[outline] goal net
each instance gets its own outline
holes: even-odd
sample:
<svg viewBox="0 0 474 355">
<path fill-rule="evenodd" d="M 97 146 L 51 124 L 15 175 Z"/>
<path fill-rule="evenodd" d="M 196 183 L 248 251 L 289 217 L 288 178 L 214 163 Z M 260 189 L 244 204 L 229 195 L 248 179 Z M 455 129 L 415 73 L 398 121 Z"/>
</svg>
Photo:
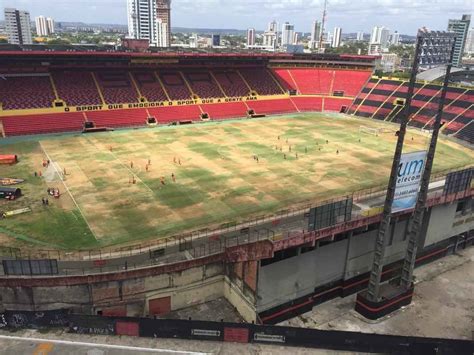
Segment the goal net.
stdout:
<svg viewBox="0 0 474 355">
<path fill-rule="evenodd" d="M 359 131 L 359 133 L 363 133 L 372 135 L 377 136 L 381 133 L 382 133 L 382 130 L 380 128 L 376 128 L 364 126 L 360 126 Z"/>
</svg>

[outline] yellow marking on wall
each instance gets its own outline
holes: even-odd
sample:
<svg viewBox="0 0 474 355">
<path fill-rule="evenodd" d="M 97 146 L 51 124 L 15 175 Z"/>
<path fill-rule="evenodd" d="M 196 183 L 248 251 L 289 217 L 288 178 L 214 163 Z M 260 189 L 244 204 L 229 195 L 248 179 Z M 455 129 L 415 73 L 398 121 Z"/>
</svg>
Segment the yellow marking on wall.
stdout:
<svg viewBox="0 0 474 355">
<path fill-rule="evenodd" d="M 56 88 L 54 80 L 52 75 L 50 73 L 49 77 L 50 81 L 53 91 L 54 95 L 55 95 L 55 99 L 58 100 L 60 99 L 58 95 L 57 88 Z"/>
<path fill-rule="evenodd" d="M 221 92 L 224 96 L 224 97 L 228 97 L 223 89 L 221 85 L 210 69 L 209 72 L 213 80 L 214 80 Z"/>
<path fill-rule="evenodd" d="M 445 109 L 451 106 L 456 102 L 465 94 L 470 90 L 467 89 L 463 92 L 447 105 L 444 107 Z M 434 115 L 433 115 L 431 119 L 423 126 L 423 130 L 427 126 L 436 118 L 436 114 Z"/>
<path fill-rule="evenodd" d="M 357 107 L 353 114 L 356 115 L 356 114 L 360 108 L 366 100 L 371 94 L 373 91 L 378 85 L 382 79 L 378 79 L 377 83 L 375 83 L 375 84 L 366 96 Z"/>
<path fill-rule="evenodd" d="M 272 71 L 268 69 L 266 69 L 267 72 L 276 84 L 280 89 L 282 93 L 285 93 L 287 90 L 284 89 L 276 77 L 274 76 Z"/>
<path fill-rule="evenodd" d="M 147 103 L 148 101 L 148 99 L 142 95 L 142 94 L 138 86 L 134 77 L 133 76 L 132 72 L 129 71 L 128 73 L 132 83 L 135 89 L 138 94 L 138 99 L 144 98 L 146 101 Z"/>
<path fill-rule="evenodd" d="M 154 75 L 161 86 L 168 100 L 169 101 L 173 101 L 170 98 L 170 97 L 161 79 L 157 73 L 158 72 L 154 71 Z"/>
<path fill-rule="evenodd" d="M 402 87 L 405 82 L 403 81 L 401 81 L 400 84 L 383 102 L 372 115 L 370 118 L 374 118 L 375 116 L 382 107 L 387 103 L 389 99 L 391 99 L 396 92 Z M 394 110 L 392 108 L 392 110 L 390 113 Z"/>
<path fill-rule="evenodd" d="M 185 84 L 193 97 L 198 97 L 200 96 L 196 95 L 188 81 L 186 79 L 184 74 L 180 71 L 179 72 L 180 75 L 184 81 Z"/>
<path fill-rule="evenodd" d="M 253 90 L 248 83 L 244 77 L 237 68 L 236 71 L 237 73 L 243 81 L 247 87 L 249 91 L 249 93 L 253 91 Z"/>
<path fill-rule="evenodd" d="M 442 132 L 453 122 L 458 118 L 468 111 L 469 110 L 474 107 L 474 104 L 472 104 L 464 110 L 462 111 L 456 116 L 447 124 L 442 127 L 441 132 Z M 453 134 L 457 134 L 460 130 L 465 128 L 468 125 L 465 125 L 465 126 Z"/>
<path fill-rule="evenodd" d="M 104 97 L 99 84 L 95 76 L 94 72 L 91 72 L 91 75 L 95 84 L 96 87 L 102 103 L 104 106 L 106 103 Z"/>
</svg>

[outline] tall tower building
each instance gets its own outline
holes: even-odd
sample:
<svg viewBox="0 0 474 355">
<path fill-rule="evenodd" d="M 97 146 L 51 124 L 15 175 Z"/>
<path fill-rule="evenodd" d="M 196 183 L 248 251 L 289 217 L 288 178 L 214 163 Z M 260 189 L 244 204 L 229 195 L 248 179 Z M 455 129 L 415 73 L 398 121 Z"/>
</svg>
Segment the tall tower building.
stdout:
<svg viewBox="0 0 474 355">
<path fill-rule="evenodd" d="M 399 45 L 400 43 L 400 35 L 396 30 L 390 37 L 390 45 Z"/>
<path fill-rule="evenodd" d="M 369 46 L 369 54 L 380 54 L 383 50 L 387 48 L 389 44 L 390 34 L 390 30 L 383 26 L 379 27 L 375 26 L 372 31 Z"/>
<path fill-rule="evenodd" d="M 251 46 L 255 45 L 255 29 L 253 28 L 249 28 L 247 31 L 247 46 Z"/>
<path fill-rule="evenodd" d="M 5 25 L 6 33 L 8 38 L 8 42 L 12 44 L 32 44 L 32 37 L 31 32 L 30 17 L 29 12 L 25 11 L 18 10 L 13 8 L 5 8 L 4 12 L 5 16 Z"/>
<path fill-rule="evenodd" d="M 342 29 L 339 27 L 335 27 L 331 45 L 334 48 L 336 48 L 340 46 L 341 40 Z"/>
<path fill-rule="evenodd" d="M 311 32 L 311 36 L 310 43 L 309 47 L 312 49 L 317 49 L 319 44 L 321 32 L 321 22 L 317 21 L 314 21 L 312 25 Z"/>
<path fill-rule="evenodd" d="M 474 28 L 471 28 L 468 32 L 465 49 L 465 53 L 469 54 L 473 54 L 474 52 Z"/>
<path fill-rule="evenodd" d="M 53 33 L 54 33 L 54 22 L 52 18 L 46 18 L 43 16 L 39 16 L 35 18 L 36 31 L 37 35 L 42 36 L 47 36 Z"/>
<path fill-rule="evenodd" d="M 128 0 L 128 23 L 129 37 L 135 39 L 148 39 L 150 46 L 161 47 L 169 47 L 171 37 L 170 8 L 171 0 Z"/>
<path fill-rule="evenodd" d="M 281 44 L 282 46 L 287 45 L 293 44 L 294 36 L 294 26 L 287 22 L 284 23 L 282 30 L 282 37 Z"/>
<path fill-rule="evenodd" d="M 463 56 L 467 39 L 467 35 L 469 30 L 470 24 L 471 16 L 466 14 L 462 16 L 461 20 L 454 19 L 450 19 L 448 23 L 448 31 L 456 33 L 456 38 L 453 59 L 453 66 L 460 66 L 462 63 L 462 56 Z"/>
<path fill-rule="evenodd" d="M 357 35 L 356 40 L 359 41 L 363 41 L 364 39 L 364 32 L 360 31 L 356 33 L 358 34 Z"/>
<path fill-rule="evenodd" d="M 275 21 L 273 21 L 268 24 L 267 31 L 264 32 L 263 37 L 263 45 L 267 47 L 270 47 L 274 49 L 278 46 L 278 23 Z"/>
</svg>

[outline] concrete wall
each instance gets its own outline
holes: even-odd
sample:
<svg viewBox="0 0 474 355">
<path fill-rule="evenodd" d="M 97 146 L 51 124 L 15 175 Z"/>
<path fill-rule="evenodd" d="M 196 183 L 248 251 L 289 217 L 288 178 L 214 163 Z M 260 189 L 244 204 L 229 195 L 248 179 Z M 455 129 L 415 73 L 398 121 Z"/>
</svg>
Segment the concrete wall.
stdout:
<svg viewBox="0 0 474 355">
<path fill-rule="evenodd" d="M 377 229 L 363 233 L 357 234 L 345 240 L 326 245 L 309 252 L 260 267 L 258 272 L 257 305 L 257 311 L 261 312 L 311 293 L 315 288 L 336 280 L 347 280 L 370 271 L 373 259 L 373 253 Z M 426 247 L 456 235 L 474 228 L 473 212 L 469 211 L 462 216 L 456 213 L 457 203 L 435 206 L 424 221 L 420 241 L 420 247 Z M 384 264 L 388 264 L 404 258 L 407 244 L 406 235 L 408 220 L 405 216 L 399 220 L 395 219 L 392 223 L 386 239 L 386 246 Z"/>
</svg>

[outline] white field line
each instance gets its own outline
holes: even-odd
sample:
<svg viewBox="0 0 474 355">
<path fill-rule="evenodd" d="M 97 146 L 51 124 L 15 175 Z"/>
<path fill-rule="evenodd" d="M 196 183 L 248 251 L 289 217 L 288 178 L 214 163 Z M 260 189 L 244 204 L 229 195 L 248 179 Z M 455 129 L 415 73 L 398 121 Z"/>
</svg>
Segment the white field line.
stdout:
<svg viewBox="0 0 474 355">
<path fill-rule="evenodd" d="M 153 194 L 154 194 L 154 192 L 138 175 L 126 164 L 115 154 L 109 149 L 101 149 L 107 151 L 115 158 L 113 159 L 115 159 L 120 162 L 120 164 L 128 170 L 131 175 L 132 175 L 139 181 Z M 92 143 L 88 138 L 86 138 L 91 144 L 97 147 L 97 143 L 96 145 L 93 141 Z"/>
<path fill-rule="evenodd" d="M 81 215 L 95 239 L 98 241 L 97 237 L 92 228 L 90 224 L 86 218 L 82 210 L 75 199 L 64 180 L 61 173 L 57 170 L 56 162 L 52 160 L 40 141 L 39 140 L 39 144 L 44 153 L 49 161 L 51 162 L 53 167 L 58 175 L 64 187 L 68 193 L 76 207 L 79 211 Z"/>
<path fill-rule="evenodd" d="M 41 343 L 49 343 L 65 345 L 76 346 L 83 346 L 97 348 L 101 348 L 121 350 L 136 351 L 155 353 L 185 354 L 196 355 L 204 355 L 209 353 L 198 352 L 190 351 L 182 351 L 169 349 L 151 348 L 138 347 L 128 346 L 109 344 L 93 343 L 70 341 L 65 340 L 49 339 L 45 339 L 28 337 L 12 336 L 0 335 L 0 339 L 21 341 Z"/>
</svg>

